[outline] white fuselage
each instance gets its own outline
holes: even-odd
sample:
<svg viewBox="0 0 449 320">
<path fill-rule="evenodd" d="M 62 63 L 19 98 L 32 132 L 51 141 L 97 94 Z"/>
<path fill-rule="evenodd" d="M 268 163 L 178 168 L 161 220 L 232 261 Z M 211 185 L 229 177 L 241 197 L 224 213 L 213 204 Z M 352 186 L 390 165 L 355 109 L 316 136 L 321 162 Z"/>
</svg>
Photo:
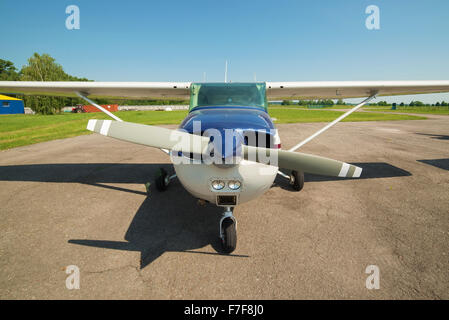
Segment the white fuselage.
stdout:
<svg viewBox="0 0 449 320">
<path fill-rule="evenodd" d="M 212 164 L 174 164 L 174 168 L 179 180 L 186 190 L 196 197 L 218 205 L 217 200 L 217 196 L 235 195 L 237 200 L 235 205 L 241 204 L 247 202 L 260 196 L 271 187 L 276 177 L 278 171 L 278 167 L 242 160 L 240 163 L 231 167 L 222 167 Z M 215 180 L 223 181 L 226 183 L 224 189 L 218 191 L 213 189 L 211 183 Z M 231 190 L 226 182 L 236 180 L 241 181 L 241 187 L 237 190 Z"/>
</svg>

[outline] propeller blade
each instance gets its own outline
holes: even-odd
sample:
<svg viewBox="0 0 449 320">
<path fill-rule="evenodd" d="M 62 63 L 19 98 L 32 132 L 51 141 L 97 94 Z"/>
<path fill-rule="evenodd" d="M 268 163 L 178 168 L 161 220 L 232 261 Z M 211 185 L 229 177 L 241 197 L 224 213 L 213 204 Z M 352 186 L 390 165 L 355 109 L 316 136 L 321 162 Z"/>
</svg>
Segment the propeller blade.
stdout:
<svg viewBox="0 0 449 320">
<path fill-rule="evenodd" d="M 110 120 L 95 120 L 93 119 L 88 121 L 87 129 L 94 132 L 117 139 L 147 146 L 178 151 L 197 153 L 201 154 L 206 153 L 210 138 L 191 134 L 185 132 L 176 130 L 172 130 L 162 127 L 139 124 L 127 122 L 122 122 Z"/>
<path fill-rule="evenodd" d="M 280 168 L 300 171 L 308 173 L 329 176 L 340 177 L 357 178 L 361 176 L 362 168 L 339 161 L 314 155 L 283 150 L 246 146 L 243 146 L 243 153 L 244 159 L 270 165 L 274 165 Z"/>
</svg>

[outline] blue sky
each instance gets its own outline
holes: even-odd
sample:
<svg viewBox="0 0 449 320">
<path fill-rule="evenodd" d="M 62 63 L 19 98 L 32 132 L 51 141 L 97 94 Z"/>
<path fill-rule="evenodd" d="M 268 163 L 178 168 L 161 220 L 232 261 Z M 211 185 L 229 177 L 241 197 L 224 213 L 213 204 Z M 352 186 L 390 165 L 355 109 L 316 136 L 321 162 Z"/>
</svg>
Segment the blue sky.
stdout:
<svg viewBox="0 0 449 320">
<path fill-rule="evenodd" d="M 279 1 L 225 0 L 160 1 L 48 0 L 35 1 L 23 0 L 0 0 L 0 58 L 13 61 L 19 69 L 34 52 L 49 53 L 71 74 L 99 81 L 202 81 L 205 71 L 207 81 L 223 81 L 225 60 L 229 61 L 228 78 L 233 81 L 253 81 L 255 73 L 258 81 L 370 80 L 449 80 L 449 0 L 416 1 L 412 0 Z M 380 10 L 380 30 L 368 30 L 365 26 L 365 7 L 376 4 Z M 66 7 L 73 4 L 80 8 L 80 30 L 66 30 Z M 430 102 L 444 99 L 449 102 L 449 94 L 419 96 L 418 100 Z M 391 101 L 408 101 L 414 97 L 387 99 Z"/>
</svg>

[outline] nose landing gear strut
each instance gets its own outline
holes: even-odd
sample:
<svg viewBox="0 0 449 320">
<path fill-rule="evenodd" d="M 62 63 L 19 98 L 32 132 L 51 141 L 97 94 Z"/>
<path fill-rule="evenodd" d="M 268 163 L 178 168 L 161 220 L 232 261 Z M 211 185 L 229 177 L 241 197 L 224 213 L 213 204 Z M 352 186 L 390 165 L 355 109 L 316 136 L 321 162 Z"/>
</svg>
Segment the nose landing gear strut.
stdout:
<svg viewBox="0 0 449 320">
<path fill-rule="evenodd" d="M 233 212 L 231 207 L 227 207 L 220 221 L 220 236 L 223 252 L 227 254 L 231 253 L 235 250 L 237 242 L 237 236 L 236 227 L 237 223 L 235 217 L 233 216 Z"/>
</svg>

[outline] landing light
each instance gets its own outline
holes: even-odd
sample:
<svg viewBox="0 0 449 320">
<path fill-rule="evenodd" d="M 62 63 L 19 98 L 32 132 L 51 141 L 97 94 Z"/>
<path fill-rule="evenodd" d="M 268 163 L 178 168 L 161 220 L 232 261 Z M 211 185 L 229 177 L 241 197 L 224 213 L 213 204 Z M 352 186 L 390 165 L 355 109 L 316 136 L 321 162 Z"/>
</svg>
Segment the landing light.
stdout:
<svg viewBox="0 0 449 320">
<path fill-rule="evenodd" d="M 233 190 L 237 190 L 241 187 L 241 183 L 240 182 L 235 180 L 236 181 L 229 181 L 228 184 L 229 188 Z"/>
<path fill-rule="evenodd" d="M 217 180 L 213 180 L 211 184 L 213 189 L 218 190 L 220 190 L 224 188 L 225 187 L 225 183 L 223 181 Z"/>
</svg>

